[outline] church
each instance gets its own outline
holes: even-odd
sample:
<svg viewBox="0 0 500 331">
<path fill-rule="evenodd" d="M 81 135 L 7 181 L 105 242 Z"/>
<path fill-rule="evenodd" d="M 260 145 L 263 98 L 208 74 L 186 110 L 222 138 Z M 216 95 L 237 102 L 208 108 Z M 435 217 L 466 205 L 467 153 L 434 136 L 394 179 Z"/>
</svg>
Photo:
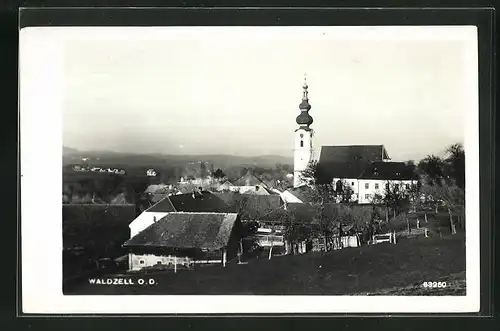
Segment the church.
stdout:
<svg viewBox="0 0 500 331">
<path fill-rule="evenodd" d="M 415 185 L 418 180 L 413 168 L 402 162 L 392 162 L 384 145 L 367 145 L 321 146 L 318 157 L 314 151 L 314 130 L 310 127 L 313 123 L 313 118 L 309 113 L 311 109 L 308 93 L 308 84 L 304 80 L 302 100 L 299 106 L 300 113 L 296 118 L 297 128 L 294 132 L 294 189 L 296 190 L 307 185 L 304 181 L 302 173 L 312 161 L 317 162 L 318 181 L 325 183 L 333 183 L 337 189 L 341 189 L 344 185 L 348 185 L 354 193 L 351 200 L 360 203 L 372 203 L 375 196 L 383 196 L 387 185 L 393 185 L 402 189 L 409 189 L 411 185 Z M 298 203 L 307 201 L 294 201 Z"/>
</svg>

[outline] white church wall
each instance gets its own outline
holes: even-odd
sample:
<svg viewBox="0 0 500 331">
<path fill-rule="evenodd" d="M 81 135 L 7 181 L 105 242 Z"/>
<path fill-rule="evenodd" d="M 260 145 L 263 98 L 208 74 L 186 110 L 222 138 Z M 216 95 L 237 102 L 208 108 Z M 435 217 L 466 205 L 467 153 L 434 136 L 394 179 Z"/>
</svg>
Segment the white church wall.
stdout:
<svg viewBox="0 0 500 331">
<path fill-rule="evenodd" d="M 373 199 L 376 194 L 380 195 L 382 198 L 385 194 L 385 188 L 387 183 L 401 185 L 405 186 L 405 189 L 409 189 L 412 184 L 416 184 L 417 182 L 413 180 L 384 180 L 362 179 L 358 179 L 359 193 L 359 203 L 372 203 Z"/>
<path fill-rule="evenodd" d="M 301 179 L 301 173 L 306 169 L 312 158 L 313 138 L 313 134 L 312 130 L 308 131 L 299 128 L 295 131 L 294 154 L 294 187 L 300 186 L 303 182 Z"/>
</svg>

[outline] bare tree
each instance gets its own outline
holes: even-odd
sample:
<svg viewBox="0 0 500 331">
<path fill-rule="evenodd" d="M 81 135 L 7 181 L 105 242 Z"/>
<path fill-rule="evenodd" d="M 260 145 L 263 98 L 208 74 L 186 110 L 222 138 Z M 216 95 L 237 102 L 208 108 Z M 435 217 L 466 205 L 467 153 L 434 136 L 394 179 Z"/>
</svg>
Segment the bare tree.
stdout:
<svg viewBox="0 0 500 331">
<path fill-rule="evenodd" d="M 423 194 L 433 201 L 439 203 L 447 209 L 449 216 L 450 226 L 452 234 L 456 234 L 456 225 L 453 219 L 453 210 L 458 208 L 462 208 L 465 203 L 465 191 L 457 186 L 455 183 L 443 180 L 439 185 L 434 185 L 424 184 L 421 189 Z"/>
</svg>

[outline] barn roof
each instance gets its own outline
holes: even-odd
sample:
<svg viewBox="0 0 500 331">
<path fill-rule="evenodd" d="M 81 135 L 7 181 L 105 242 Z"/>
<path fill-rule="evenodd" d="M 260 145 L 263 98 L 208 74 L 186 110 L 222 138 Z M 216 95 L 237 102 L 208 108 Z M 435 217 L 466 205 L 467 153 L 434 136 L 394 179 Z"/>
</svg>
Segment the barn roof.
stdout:
<svg viewBox="0 0 500 331">
<path fill-rule="evenodd" d="M 359 179 L 369 179 L 392 180 L 406 180 L 417 179 L 416 174 L 413 166 L 408 165 L 403 162 L 372 162 L 363 172 L 359 177 Z"/>
<path fill-rule="evenodd" d="M 357 178 L 371 162 L 387 160 L 390 159 L 383 145 L 348 145 L 346 146 L 322 146 L 321 149 L 318 169 L 321 179 L 330 181 L 333 178 Z"/>
<path fill-rule="evenodd" d="M 145 229 L 129 240 L 124 243 L 123 247 L 152 247 L 173 248 L 190 249 L 195 248 L 202 249 L 215 250 L 227 246 L 233 229 L 238 220 L 238 215 L 234 213 L 176 213 L 170 213 Z"/>
<path fill-rule="evenodd" d="M 215 195 L 223 200 L 229 207 L 230 212 L 240 213 L 242 220 L 261 220 L 269 215 L 271 211 L 280 208 L 284 203 L 279 195 L 263 195 L 243 194 L 235 192 L 216 192 Z"/>
<path fill-rule="evenodd" d="M 167 196 L 148 209 L 147 212 L 223 212 L 228 212 L 228 206 L 224 201 L 210 192 L 206 191 L 201 191 L 203 192 Z"/>
</svg>

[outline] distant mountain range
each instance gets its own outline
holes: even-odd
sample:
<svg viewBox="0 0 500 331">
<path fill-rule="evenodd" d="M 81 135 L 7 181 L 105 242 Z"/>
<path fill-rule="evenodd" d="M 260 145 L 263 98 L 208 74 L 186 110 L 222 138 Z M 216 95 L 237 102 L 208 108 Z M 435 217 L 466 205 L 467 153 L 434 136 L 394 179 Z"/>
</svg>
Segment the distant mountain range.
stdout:
<svg viewBox="0 0 500 331">
<path fill-rule="evenodd" d="M 125 153 L 109 151 L 82 151 L 68 147 L 63 147 L 63 164 L 79 164 L 83 162 L 83 158 L 87 158 L 86 163 L 104 166 L 115 166 L 122 165 L 147 166 L 149 167 L 170 165 L 175 166 L 180 166 L 194 162 L 202 161 L 211 163 L 216 168 L 226 168 L 236 166 L 248 166 L 273 167 L 278 163 L 282 164 L 293 165 L 293 158 L 279 155 L 239 156 L 222 154 L 212 155 L 170 155 L 157 153 L 150 154 Z"/>
</svg>

